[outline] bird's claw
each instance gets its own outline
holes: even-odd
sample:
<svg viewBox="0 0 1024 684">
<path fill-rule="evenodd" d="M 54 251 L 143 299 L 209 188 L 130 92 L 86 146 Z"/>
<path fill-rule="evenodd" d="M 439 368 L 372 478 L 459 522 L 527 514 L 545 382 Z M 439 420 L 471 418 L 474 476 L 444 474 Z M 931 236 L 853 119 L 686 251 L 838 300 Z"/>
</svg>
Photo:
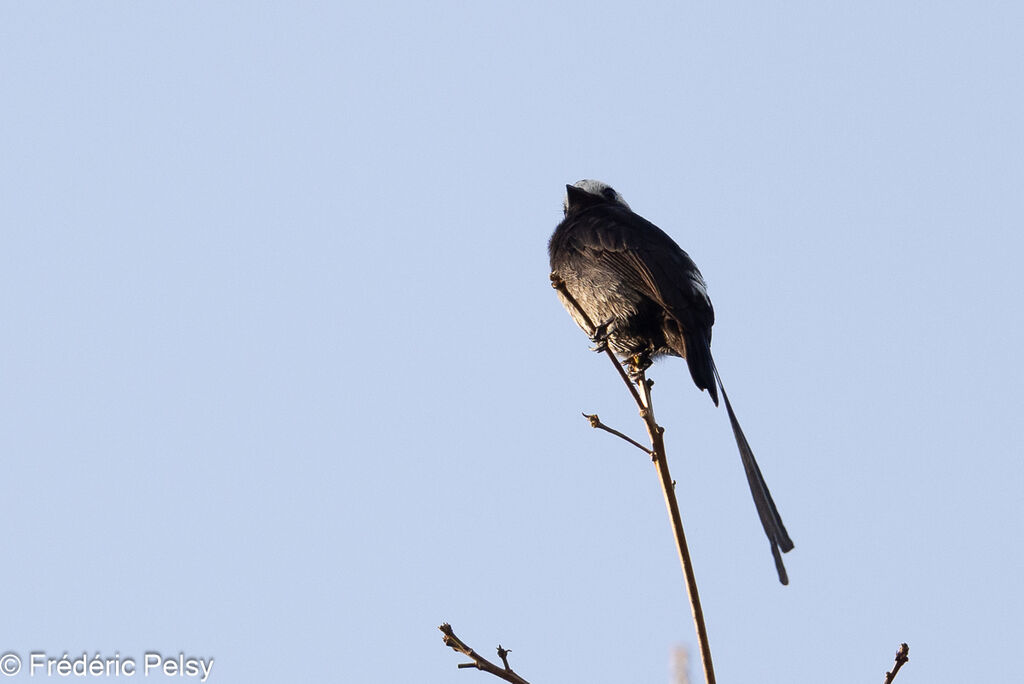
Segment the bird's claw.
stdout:
<svg viewBox="0 0 1024 684">
<path fill-rule="evenodd" d="M 639 381 L 644 376 L 645 370 L 653 364 L 649 354 L 645 353 L 639 353 L 632 356 L 622 363 L 626 367 L 626 371 L 631 380 L 635 382 Z"/>
<path fill-rule="evenodd" d="M 609 319 L 596 327 L 590 336 L 591 341 L 594 342 L 594 346 L 590 348 L 592 351 L 600 353 L 604 352 L 608 349 L 609 327 L 614 319 Z"/>
</svg>

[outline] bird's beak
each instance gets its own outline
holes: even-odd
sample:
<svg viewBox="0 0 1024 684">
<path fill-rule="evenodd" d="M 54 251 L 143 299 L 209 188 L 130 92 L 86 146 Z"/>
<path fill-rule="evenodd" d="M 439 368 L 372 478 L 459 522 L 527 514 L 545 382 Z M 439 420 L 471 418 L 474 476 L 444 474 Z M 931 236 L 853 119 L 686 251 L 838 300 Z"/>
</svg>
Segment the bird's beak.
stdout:
<svg viewBox="0 0 1024 684">
<path fill-rule="evenodd" d="M 566 186 L 566 209 L 579 205 L 587 193 L 574 185 L 568 184 Z"/>
</svg>

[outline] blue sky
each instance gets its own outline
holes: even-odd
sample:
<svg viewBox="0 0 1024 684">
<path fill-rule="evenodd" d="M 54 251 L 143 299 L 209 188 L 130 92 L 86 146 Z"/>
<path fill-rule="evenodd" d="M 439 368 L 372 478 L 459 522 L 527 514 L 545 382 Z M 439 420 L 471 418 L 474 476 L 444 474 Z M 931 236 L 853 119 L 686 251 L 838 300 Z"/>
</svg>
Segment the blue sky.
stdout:
<svg viewBox="0 0 1024 684">
<path fill-rule="evenodd" d="M 1008 681 L 1015 676 L 1024 607 L 1020 447 L 1024 145 L 1022 9 L 1013 3 L 589 3 L 62 3 L 9 3 L 0 8 L 0 184 L 0 316 L 0 508 L 6 521 L 0 652 L 136 657 L 148 651 L 216 658 L 209 682 L 486 682 L 486 674 L 458 670 L 435 627 L 444 620 L 481 653 L 511 647 L 511 664 L 531 681 L 668 681 L 671 649 L 695 642 L 655 469 L 635 450 L 587 426 L 582 410 L 638 437 L 644 431 L 619 380 L 561 308 L 548 284 L 546 241 L 560 217 L 564 185 L 589 176 L 614 184 L 635 210 L 670 232 L 701 266 L 717 310 L 714 355 L 797 549 L 786 557 L 792 585 L 779 587 L 723 413 L 693 388 L 683 361 L 665 360 L 651 370 L 721 681 L 879 682 L 901 640 L 912 649 L 898 682 Z"/>
</svg>

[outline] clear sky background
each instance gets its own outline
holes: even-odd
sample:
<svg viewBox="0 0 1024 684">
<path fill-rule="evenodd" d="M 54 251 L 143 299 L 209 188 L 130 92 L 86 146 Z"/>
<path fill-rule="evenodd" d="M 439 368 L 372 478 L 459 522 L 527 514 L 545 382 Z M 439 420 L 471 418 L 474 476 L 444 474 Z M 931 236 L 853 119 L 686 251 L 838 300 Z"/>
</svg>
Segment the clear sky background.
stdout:
<svg viewBox="0 0 1024 684">
<path fill-rule="evenodd" d="M 687 249 L 704 272 L 718 314 L 713 351 L 793 540 L 789 588 L 778 584 L 725 417 L 692 383 L 682 360 L 664 360 L 651 370 L 721 682 L 880 682 L 902 640 L 912 649 L 899 683 L 1016 680 L 1024 611 L 1021 252 L 1024 247 L 1024 8 L 1014 2 L 440 3 L 5 3 L 0 10 L 0 318 L 0 511 L 4 517 L 0 651 L 141 656 L 148 650 L 216 658 L 210 682 L 409 682 L 471 684 L 498 680 L 456 667 L 463 659 L 441 645 L 442 620 L 484 654 L 511 647 L 511 664 L 532 682 L 668 682 L 672 647 L 696 644 L 656 471 L 640 453 L 585 423 L 584 410 L 639 438 L 644 430 L 619 379 L 562 310 L 549 286 L 546 241 L 560 218 L 565 183 L 601 178 Z"/>
</svg>

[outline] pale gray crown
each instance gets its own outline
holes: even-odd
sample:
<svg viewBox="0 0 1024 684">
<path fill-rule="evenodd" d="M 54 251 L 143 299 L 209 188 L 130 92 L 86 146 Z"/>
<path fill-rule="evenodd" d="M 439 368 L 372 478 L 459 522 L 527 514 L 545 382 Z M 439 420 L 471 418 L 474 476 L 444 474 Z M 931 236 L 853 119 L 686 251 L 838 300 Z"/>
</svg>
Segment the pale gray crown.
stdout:
<svg viewBox="0 0 1024 684">
<path fill-rule="evenodd" d="M 588 193 L 605 198 L 631 210 L 629 206 L 621 195 L 609 185 L 601 181 L 590 179 L 585 179 L 574 183 L 574 187 L 580 188 Z M 568 210 L 568 195 L 563 199 L 563 210 L 566 214 Z"/>
</svg>

